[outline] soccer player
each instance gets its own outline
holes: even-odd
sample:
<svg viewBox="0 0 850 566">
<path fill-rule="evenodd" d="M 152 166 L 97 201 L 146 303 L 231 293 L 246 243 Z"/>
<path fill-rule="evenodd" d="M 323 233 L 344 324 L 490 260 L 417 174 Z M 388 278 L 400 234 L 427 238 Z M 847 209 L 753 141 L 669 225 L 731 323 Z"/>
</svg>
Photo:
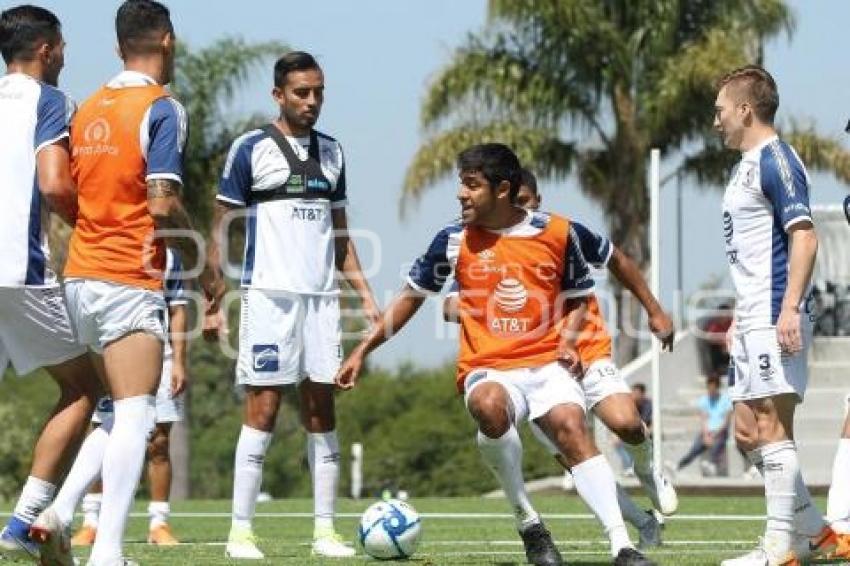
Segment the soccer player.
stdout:
<svg viewBox="0 0 850 566">
<path fill-rule="evenodd" d="M 59 214 L 66 222 L 73 223 L 76 217 L 76 190 L 70 174 L 68 124 L 75 105 L 56 87 L 64 61 L 64 43 L 59 19 L 47 9 L 26 5 L 9 8 L 0 14 L 0 50 L 8 71 L 0 80 L 0 195 L 3 201 L 0 242 L 0 372 L 11 362 L 19 376 L 43 367 L 59 387 L 60 396 L 35 445 L 30 473 L 9 521 L 0 534 L 0 558 L 39 558 L 39 548 L 29 537 L 30 526 L 52 498 L 58 482 L 72 460 L 98 396 L 103 392 L 90 357 L 74 337 L 63 294 L 50 265 L 47 237 L 49 212 Z"/>
<path fill-rule="evenodd" d="M 153 0 L 126 0 L 118 9 L 116 19 L 118 51 L 125 68 L 80 106 L 71 125 L 71 170 L 78 189 L 79 212 L 71 239 L 65 274 L 69 310 L 78 338 L 96 353 L 114 403 L 114 423 L 99 428 L 109 435 L 102 448 L 103 501 L 98 532 L 88 563 L 92 566 L 122 564 L 122 537 L 144 459 L 147 439 L 154 427 L 155 397 L 163 362 L 163 345 L 167 340 L 165 327 L 166 307 L 162 292 L 162 272 L 165 267 L 165 241 L 154 234 L 157 230 L 179 249 L 187 270 L 198 265 L 199 250 L 192 240 L 185 237 L 193 228 L 181 201 L 182 153 L 188 126 L 185 111 L 163 86 L 172 80 L 176 38 L 167 7 Z M 65 528 L 56 512 L 49 507 L 33 525 L 34 535 L 62 543 Z M 48 544 L 65 562 L 71 557 L 67 545 Z M 209 270 L 203 269 L 199 280 L 211 297 Z"/>
<path fill-rule="evenodd" d="M 730 393 L 734 408 L 736 442 L 764 477 L 768 519 L 762 545 L 747 555 L 722 562 L 726 566 L 793 564 L 808 558 L 810 548 L 823 555 L 835 548 L 835 535 L 826 525 L 811 500 L 801 475 L 793 431 L 795 406 L 803 400 L 807 379 L 807 351 L 811 335 L 811 323 L 806 305 L 810 289 L 810 278 L 818 246 L 809 206 L 808 173 L 794 150 L 778 138 L 773 123 L 779 100 L 776 83 L 768 72 L 757 66 L 747 66 L 732 71 L 721 79 L 715 105 L 714 127 L 718 130 L 726 147 L 742 152 L 742 159 L 734 171 L 723 198 L 723 223 L 726 253 L 736 291 L 735 320 L 730 330 L 733 383 Z"/>
<path fill-rule="evenodd" d="M 662 474 L 654 469 L 651 451 L 651 441 L 640 416 L 628 386 L 611 360 L 611 339 L 604 325 L 595 293 L 587 296 L 589 315 L 586 319 L 576 344 L 586 371 L 580 383 L 587 399 L 587 405 L 602 422 L 623 441 L 636 464 L 637 475 L 655 507 L 665 514 L 674 514 L 678 503 L 674 488 Z M 664 349 L 672 349 L 675 334 L 672 322 L 653 295 L 635 264 L 606 238 L 597 235 L 576 221 L 570 224 L 582 246 L 581 252 L 585 260 L 599 268 L 607 265 L 613 274 L 641 300 L 649 316 L 650 327 L 661 340 Z M 632 500 L 624 489 L 617 484 L 618 501 L 624 517 L 639 530 L 640 547 L 657 546 L 660 542 L 660 525 L 652 513 L 644 512 Z M 537 210 L 541 201 L 535 175 L 523 167 L 516 204 L 532 211 Z M 456 282 L 443 302 L 444 319 L 459 323 L 459 298 Z M 536 424 L 532 422 L 531 427 L 535 436 L 565 468 L 569 469 L 563 457 Z"/>
<path fill-rule="evenodd" d="M 340 271 L 359 295 L 368 318 L 375 322 L 380 315 L 347 231 L 345 166 L 340 143 L 315 129 L 324 101 L 324 74 L 311 54 L 294 50 L 275 62 L 273 96 L 280 109 L 278 119 L 262 128 L 250 131 L 234 140 L 223 171 L 216 203 L 210 259 L 219 257 L 218 240 L 225 216 L 234 208 L 248 209 L 247 231 L 242 280 L 242 304 L 236 381 L 245 387 L 244 418 L 235 456 L 232 524 L 225 553 L 231 558 L 262 559 L 251 527 L 261 483 L 263 462 L 270 442 L 285 385 L 297 385 L 302 423 L 307 433 L 307 451 L 314 494 L 314 530 L 312 554 L 328 557 L 347 557 L 355 553 L 334 530 L 334 514 L 340 459 L 334 408 L 334 379 L 342 354 L 338 287 L 335 269 Z"/>
<path fill-rule="evenodd" d="M 186 358 L 187 300 L 184 291 L 182 268 L 179 252 L 170 248 L 166 249 L 165 298 L 168 309 L 168 323 L 169 339 L 164 348 L 162 373 L 156 395 L 156 425 L 147 446 L 148 463 L 147 468 L 148 482 L 151 499 L 148 508 L 149 520 L 148 543 L 171 547 L 179 542 L 173 534 L 168 523 L 170 512 L 169 500 L 172 476 L 170 453 L 170 434 L 173 423 L 182 421 L 184 413 L 184 394 L 187 384 Z M 63 523 L 69 525 L 73 519 L 73 513 L 79 498 L 95 478 L 88 474 L 95 472 L 99 478 L 99 468 L 90 460 L 73 467 L 58 494 L 53 506 Z M 82 526 L 72 539 L 72 546 L 90 546 L 95 540 L 102 497 L 101 489 L 99 485 L 83 497 L 82 506 L 84 521 Z M 109 397 L 99 400 L 93 423 L 100 425 L 107 419 L 112 420 L 112 401 Z M 98 435 L 101 442 L 105 440 L 106 435 Z"/>
<path fill-rule="evenodd" d="M 531 562 L 540 565 L 561 565 L 562 560 L 539 516 L 529 502 L 521 472 L 522 447 L 515 425 L 524 420 L 533 420 L 559 449 L 573 473 L 577 491 L 604 526 L 616 564 L 652 564 L 631 545 L 618 505 L 613 472 L 588 433 L 585 420 L 585 395 L 578 383 L 584 368 L 575 342 L 586 311 L 586 297 L 594 285 L 577 239 L 582 237 L 565 217 L 528 212 L 514 205 L 519 184 L 520 164 L 512 150 L 501 144 L 485 144 L 470 147 L 458 155 L 461 219 L 440 230 L 425 253 L 415 263 L 401 292 L 392 301 L 380 322 L 346 359 L 336 379 L 341 389 L 353 388 L 367 355 L 403 327 L 422 305 L 428 293 L 438 293 L 453 272 L 459 286 L 461 331 L 457 386 L 478 426 L 477 443 L 485 461 L 498 478 L 515 513 L 517 527 Z"/>
</svg>

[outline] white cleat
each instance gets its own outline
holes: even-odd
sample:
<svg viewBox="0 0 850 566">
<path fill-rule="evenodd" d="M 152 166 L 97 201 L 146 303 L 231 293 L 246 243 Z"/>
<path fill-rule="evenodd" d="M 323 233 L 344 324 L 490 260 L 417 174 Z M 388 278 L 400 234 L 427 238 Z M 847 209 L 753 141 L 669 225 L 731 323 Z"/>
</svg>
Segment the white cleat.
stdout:
<svg viewBox="0 0 850 566">
<path fill-rule="evenodd" d="M 678 498 L 674 487 L 667 477 L 659 471 L 653 471 L 650 473 L 642 474 L 638 474 L 639 479 L 642 486 L 655 508 L 665 515 L 672 515 L 678 510 Z"/>
<path fill-rule="evenodd" d="M 312 555 L 333 558 L 344 558 L 356 556 L 356 550 L 344 542 L 341 536 L 334 531 L 329 531 L 315 537 L 312 544 Z"/>
<path fill-rule="evenodd" d="M 638 528 L 639 540 L 637 548 L 641 550 L 653 547 L 657 547 L 662 545 L 661 535 L 661 531 L 663 527 L 657 520 L 652 511 L 646 511 L 648 519 L 643 525 Z"/>
<path fill-rule="evenodd" d="M 788 551 L 781 559 L 771 555 L 765 548 L 764 543 L 764 539 L 760 537 L 758 547 L 752 551 L 740 557 L 725 560 L 721 562 L 721 566 L 798 566 L 802 563 L 796 557 L 793 551 Z"/>
<path fill-rule="evenodd" d="M 96 563 L 92 561 L 87 562 L 87 566 L 140 566 L 139 562 L 121 557 L 107 562 L 102 562 Z"/>
<path fill-rule="evenodd" d="M 71 551 L 71 538 L 69 530 L 62 523 L 52 507 L 47 507 L 37 518 L 30 530 L 30 537 L 40 545 L 41 563 L 53 566 L 75 566 L 75 560 Z"/>
<path fill-rule="evenodd" d="M 243 560 L 262 560 L 266 556 L 262 553 L 257 546 L 257 537 L 250 528 L 242 529 L 232 527 L 228 539 L 225 549 L 225 556 L 232 559 Z"/>
</svg>

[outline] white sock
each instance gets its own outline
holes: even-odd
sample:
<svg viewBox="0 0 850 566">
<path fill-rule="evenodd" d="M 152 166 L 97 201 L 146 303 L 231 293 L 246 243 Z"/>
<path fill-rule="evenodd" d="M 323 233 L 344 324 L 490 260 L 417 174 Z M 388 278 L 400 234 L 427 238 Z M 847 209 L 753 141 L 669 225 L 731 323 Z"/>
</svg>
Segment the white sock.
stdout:
<svg viewBox="0 0 850 566">
<path fill-rule="evenodd" d="M 652 442 L 647 434 L 644 441 L 639 444 L 634 445 L 624 442 L 622 444 L 623 446 L 633 459 L 635 472 L 639 477 L 644 476 L 651 476 L 654 470 L 652 454 Z"/>
<path fill-rule="evenodd" d="M 812 500 L 810 493 L 803 479 L 801 471 L 798 465 L 795 481 L 794 529 L 797 534 L 801 534 L 811 538 L 820 534 L 826 524 L 822 514 Z"/>
<path fill-rule="evenodd" d="M 56 485 L 30 475 L 27 479 L 17 503 L 13 512 L 13 516 L 27 525 L 31 526 L 37 517 L 49 504 L 56 490 Z"/>
<path fill-rule="evenodd" d="M 83 524 L 94 529 L 97 529 L 99 521 L 99 516 L 102 500 L 102 493 L 89 493 L 84 496 L 81 507 L 84 516 L 84 520 Z"/>
<path fill-rule="evenodd" d="M 571 471 L 574 479 L 576 490 L 580 496 L 603 526 L 611 545 L 611 555 L 615 557 L 623 547 L 632 547 L 618 504 L 616 482 L 613 472 L 604 456 L 596 455 L 572 467 Z"/>
<path fill-rule="evenodd" d="M 72 523 L 76 507 L 87 493 L 92 485 L 101 475 L 104 454 L 110 437 L 110 433 L 114 424 L 114 419 L 110 417 L 109 419 L 96 428 L 86 437 L 68 474 L 52 505 L 63 525 L 67 527 Z"/>
<path fill-rule="evenodd" d="M 794 525 L 794 513 L 796 497 L 795 489 L 796 477 L 799 473 L 799 465 L 795 444 L 791 441 L 786 440 L 765 445 L 760 448 L 764 469 L 767 521 L 764 539 L 765 550 L 773 558 L 783 558 L 791 548 Z"/>
<path fill-rule="evenodd" d="M 623 518 L 638 529 L 647 523 L 651 518 L 649 514 L 637 506 L 622 486 L 618 483 L 616 484 L 617 492 L 617 501 Z"/>
<path fill-rule="evenodd" d="M 307 452 L 313 487 L 314 505 L 314 531 L 320 531 L 334 528 L 335 503 L 339 476 L 340 458 L 339 445 L 336 430 L 325 433 L 307 433 Z"/>
<path fill-rule="evenodd" d="M 514 512 L 518 530 L 522 531 L 529 526 L 540 521 L 538 513 L 533 508 L 526 492 L 522 470 L 522 446 L 520 438 L 515 427 L 511 425 L 507 432 L 497 440 L 488 437 L 479 431 L 477 433 L 477 442 L 479 450 L 485 462 L 492 471 L 499 481 Z"/>
<path fill-rule="evenodd" d="M 842 438 L 839 442 L 833 466 L 832 480 L 829 492 L 827 506 L 827 517 L 833 529 L 837 532 L 844 534 L 850 533 L 850 439 Z"/>
<path fill-rule="evenodd" d="M 232 526 L 240 528 L 251 528 L 251 523 L 255 513 L 256 502 L 261 486 L 264 459 L 272 437 L 272 433 L 261 431 L 243 424 L 235 453 L 232 517 Z"/>
<path fill-rule="evenodd" d="M 147 440 L 155 425 L 155 398 L 151 395 L 140 395 L 114 401 L 114 424 L 104 453 L 102 470 L 103 486 L 103 497 L 98 534 L 94 543 L 89 561 L 95 564 L 100 562 L 109 563 L 122 557 L 122 542 L 128 515 L 140 477 L 145 457 Z"/>
<path fill-rule="evenodd" d="M 150 521 L 149 528 L 151 530 L 168 523 L 170 512 L 170 505 L 168 501 L 150 501 L 148 508 L 148 513 Z"/>
</svg>

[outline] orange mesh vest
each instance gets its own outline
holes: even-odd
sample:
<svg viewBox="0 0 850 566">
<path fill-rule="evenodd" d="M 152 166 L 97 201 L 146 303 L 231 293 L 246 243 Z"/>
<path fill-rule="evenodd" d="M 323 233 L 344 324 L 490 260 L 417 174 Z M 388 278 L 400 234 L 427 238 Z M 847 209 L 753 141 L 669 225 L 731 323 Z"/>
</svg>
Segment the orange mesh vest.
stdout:
<svg viewBox="0 0 850 566">
<path fill-rule="evenodd" d="M 71 172 L 78 189 L 79 212 L 70 243 L 65 276 L 104 280 L 154 290 L 162 289 L 161 274 L 165 260 L 163 240 L 153 240 L 154 222 L 148 211 L 145 176 L 146 164 L 140 143 L 140 126 L 146 112 L 155 100 L 170 95 L 160 84 L 135 87 L 115 88 L 103 87 L 81 105 L 72 122 L 70 130 L 71 158 Z"/>
<path fill-rule="evenodd" d="M 507 369 L 539 367 L 556 360 L 562 306 L 561 289 L 566 267 L 566 253 L 569 235 L 569 220 L 552 214 L 546 227 L 536 236 L 515 236 L 495 233 L 475 227 L 467 227 L 465 236 L 461 242 L 455 273 L 460 288 L 459 303 L 461 328 L 457 378 L 457 389 L 462 392 L 464 380 L 469 371 L 478 368 Z"/>
<path fill-rule="evenodd" d="M 596 295 L 590 295 L 587 301 L 587 313 L 575 343 L 575 345 L 585 370 L 594 362 L 601 359 L 611 358 L 612 350 L 612 340 L 607 330 L 600 309 Z"/>
</svg>

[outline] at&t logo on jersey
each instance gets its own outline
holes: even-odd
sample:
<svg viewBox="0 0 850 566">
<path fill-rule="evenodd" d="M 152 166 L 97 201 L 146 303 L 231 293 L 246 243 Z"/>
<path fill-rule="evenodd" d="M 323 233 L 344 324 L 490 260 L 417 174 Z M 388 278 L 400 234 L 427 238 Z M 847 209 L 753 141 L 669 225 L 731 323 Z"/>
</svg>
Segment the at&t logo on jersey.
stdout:
<svg viewBox="0 0 850 566">
<path fill-rule="evenodd" d="M 114 156 L 118 154 L 119 150 L 117 146 L 109 144 L 111 136 L 111 129 L 109 124 L 104 118 L 98 118 L 86 125 L 83 135 L 83 137 L 87 145 L 74 147 L 73 152 L 76 155 L 89 155 L 108 154 Z"/>
<path fill-rule="evenodd" d="M 252 348 L 253 369 L 257 372 L 275 372 L 279 371 L 279 349 L 277 344 L 255 344 Z"/>
<path fill-rule="evenodd" d="M 497 285 L 494 292 L 494 299 L 499 311 L 508 314 L 520 312 L 525 308 L 529 298 L 528 291 L 522 283 L 514 278 L 509 277 L 501 280 Z M 493 316 L 490 322 L 491 331 L 498 334 L 515 334 L 526 333 L 529 329 L 530 319 L 508 316 Z"/>
</svg>

